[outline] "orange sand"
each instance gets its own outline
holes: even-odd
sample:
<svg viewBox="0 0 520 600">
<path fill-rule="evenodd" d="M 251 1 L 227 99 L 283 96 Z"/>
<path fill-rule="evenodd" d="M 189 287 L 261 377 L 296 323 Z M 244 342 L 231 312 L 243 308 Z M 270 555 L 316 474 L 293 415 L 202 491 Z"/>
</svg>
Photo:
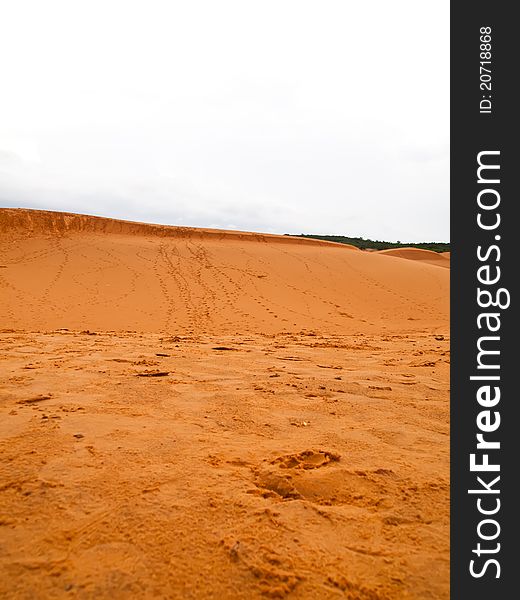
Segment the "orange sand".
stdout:
<svg viewBox="0 0 520 600">
<path fill-rule="evenodd" d="M 448 313 L 449 271 L 422 260 L 403 260 L 330 243 L 280 236 L 156 226 L 48 212 L 0 209 L 1 386 L 0 595 L 15 598 L 342 598 L 368 600 L 449 597 L 449 319 Z"/>
<path fill-rule="evenodd" d="M 379 251 L 379 254 L 412 260 L 446 268 L 450 267 L 450 252 L 439 253 L 422 249 L 410 247 L 411 248 L 397 248 Z"/>
</svg>

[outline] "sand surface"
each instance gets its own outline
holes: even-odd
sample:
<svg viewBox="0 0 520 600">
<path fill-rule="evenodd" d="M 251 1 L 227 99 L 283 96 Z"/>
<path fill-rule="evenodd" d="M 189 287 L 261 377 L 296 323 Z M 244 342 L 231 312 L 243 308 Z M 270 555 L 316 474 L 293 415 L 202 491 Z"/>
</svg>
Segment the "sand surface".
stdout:
<svg viewBox="0 0 520 600">
<path fill-rule="evenodd" d="M 449 597 L 449 270 L 426 262 L 363 252 L 341 245 L 278 236 L 154 226 L 54 213 L 0 209 L 0 370 L 0 596 L 11 598 L 342 598 L 368 600 Z"/>
<path fill-rule="evenodd" d="M 411 248 L 396 248 L 378 251 L 383 255 L 417 261 L 428 264 L 445 268 L 450 268 L 450 252 L 439 253 L 423 249 L 410 247 Z"/>
</svg>

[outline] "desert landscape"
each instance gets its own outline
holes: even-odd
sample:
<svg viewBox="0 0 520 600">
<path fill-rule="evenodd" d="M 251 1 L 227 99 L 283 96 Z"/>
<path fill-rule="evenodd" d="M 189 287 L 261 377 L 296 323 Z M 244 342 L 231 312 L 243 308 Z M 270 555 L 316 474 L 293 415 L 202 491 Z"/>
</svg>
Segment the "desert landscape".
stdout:
<svg viewBox="0 0 520 600">
<path fill-rule="evenodd" d="M 277 598 L 375 600 L 448 599 L 449 587 L 449 255 L 410 248 L 369 253 L 343 244 L 278 235 L 153 225 L 49 211 L 0 208 L 0 448 L 0 596 L 7 598 L 197 598 L 232 599 Z"/>
</svg>

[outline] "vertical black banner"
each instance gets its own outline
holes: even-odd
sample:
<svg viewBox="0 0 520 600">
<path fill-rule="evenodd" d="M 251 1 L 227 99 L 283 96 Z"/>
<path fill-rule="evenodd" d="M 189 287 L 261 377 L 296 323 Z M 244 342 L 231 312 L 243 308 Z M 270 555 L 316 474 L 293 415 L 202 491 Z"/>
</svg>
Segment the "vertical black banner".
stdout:
<svg viewBox="0 0 520 600">
<path fill-rule="evenodd" d="M 517 307 L 518 297 L 513 287 L 520 271 L 517 263 L 519 239 L 514 216 L 519 194 L 514 185 L 519 169 L 517 144 L 518 120 L 513 108 L 513 86 L 517 79 L 518 35 L 513 14 L 514 3 L 476 1 L 451 4 L 451 295 L 451 597 L 460 600 L 498 599 L 517 597 L 517 514 L 520 504 L 517 491 L 520 432 L 517 419 L 518 389 L 513 385 L 518 351 L 515 336 L 518 331 Z"/>
</svg>

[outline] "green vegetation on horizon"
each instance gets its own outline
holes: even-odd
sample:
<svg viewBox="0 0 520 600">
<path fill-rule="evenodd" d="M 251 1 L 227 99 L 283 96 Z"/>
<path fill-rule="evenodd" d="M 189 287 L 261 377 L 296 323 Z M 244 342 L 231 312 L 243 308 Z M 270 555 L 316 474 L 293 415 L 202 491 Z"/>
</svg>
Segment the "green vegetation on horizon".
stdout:
<svg viewBox="0 0 520 600">
<path fill-rule="evenodd" d="M 364 250 L 369 249 L 382 250 L 396 248 L 402 248 L 409 247 L 439 252 L 450 252 L 450 243 L 441 242 L 403 243 L 399 241 L 395 242 L 388 242 L 376 240 L 365 239 L 361 237 L 351 237 L 335 235 L 328 235 L 306 234 L 284 234 L 286 235 L 309 238 L 340 243 L 352 245 Z"/>
</svg>

